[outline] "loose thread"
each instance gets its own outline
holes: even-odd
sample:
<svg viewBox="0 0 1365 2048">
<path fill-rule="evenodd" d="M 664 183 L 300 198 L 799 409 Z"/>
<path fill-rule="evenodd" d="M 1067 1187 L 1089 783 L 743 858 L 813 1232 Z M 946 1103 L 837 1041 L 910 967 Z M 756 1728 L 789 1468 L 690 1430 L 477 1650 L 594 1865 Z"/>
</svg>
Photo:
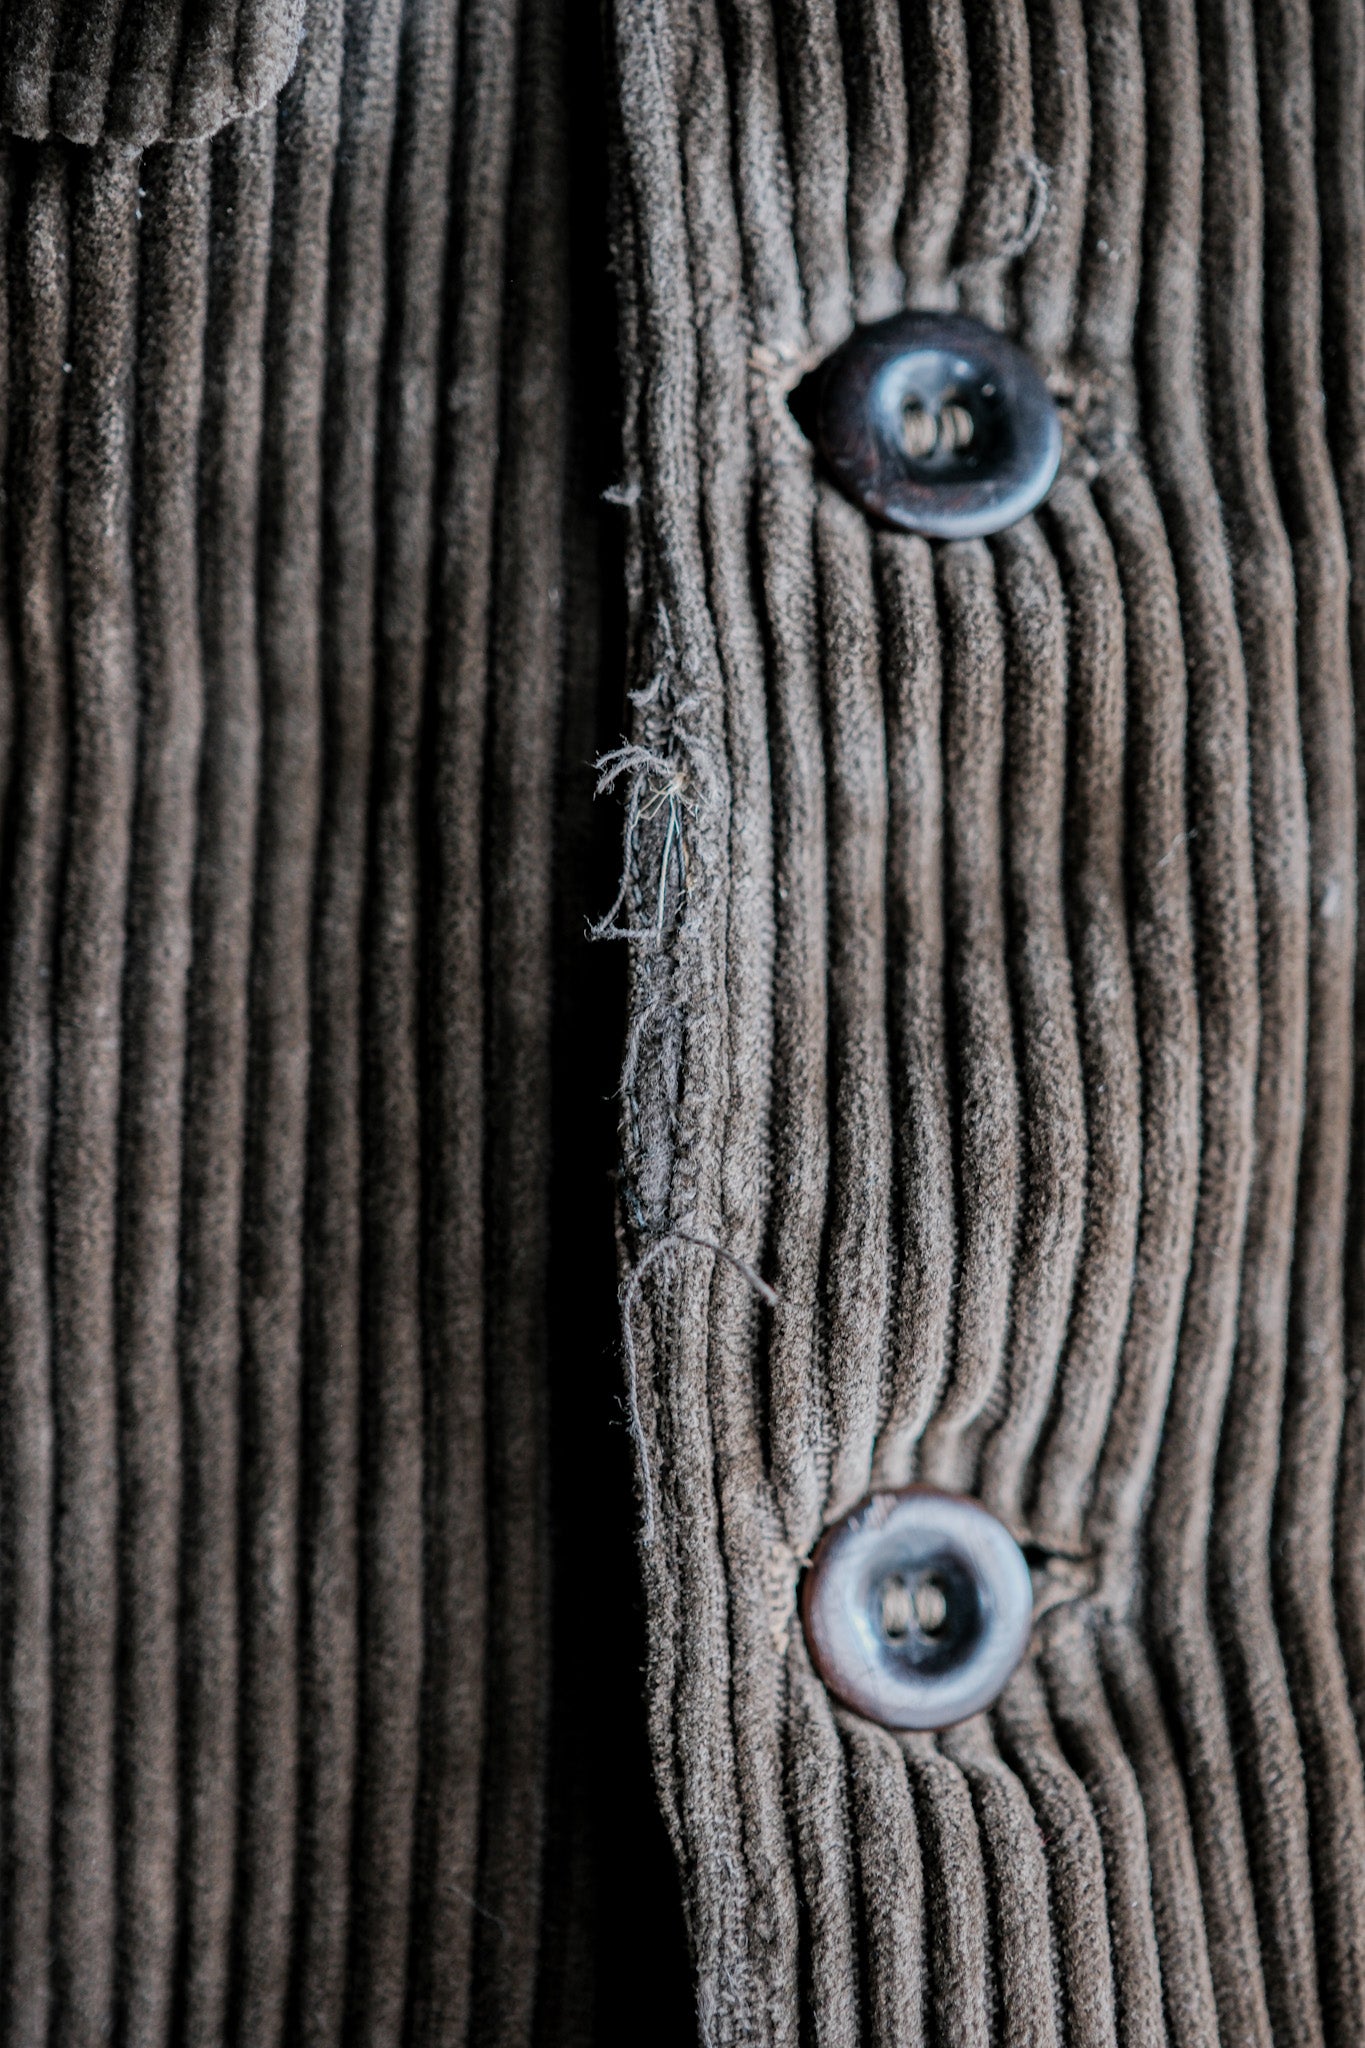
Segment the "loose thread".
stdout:
<svg viewBox="0 0 1365 2048">
<path fill-rule="evenodd" d="M 647 1273 L 668 1254 L 685 1244 L 709 1251 L 737 1271 L 761 1302 L 773 1309 L 779 1304 L 780 1295 L 744 1258 L 707 1237 L 677 1227 L 656 1239 L 630 1272 L 621 1291 L 623 1347 L 626 1376 L 627 1427 L 639 1462 L 642 1499 L 641 1541 L 647 1546 L 654 1541 L 656 1499 L 651 1462 L 641 1408 L 638 1358 L 633 1331 L 633 1317 Z"/>
<path fill-rule="evenodd" d="M 684 824 L 686 816 L 696 816 L 696 803 L 689 799 L 683 770 L 643 746 L 625 745 L 599 758 L 595 795 L 602 796 L 626 776 L 631 777 L 624 834 L 624 861 L 616 897 L 604 917 L 589 926 L 590 939 L 612 938 L 662 945 L 666 926 L 670 864 L 676 856 L 679 891 L 685 897 L 689 887 L 688 860 Z M 621 925 L 617 921 L 636 878 L 634 851 L 640 823 L 654 820 L 666 807 L 667 820 L 659 866 L 656 915 L 653 925 Z"/>
</svg>

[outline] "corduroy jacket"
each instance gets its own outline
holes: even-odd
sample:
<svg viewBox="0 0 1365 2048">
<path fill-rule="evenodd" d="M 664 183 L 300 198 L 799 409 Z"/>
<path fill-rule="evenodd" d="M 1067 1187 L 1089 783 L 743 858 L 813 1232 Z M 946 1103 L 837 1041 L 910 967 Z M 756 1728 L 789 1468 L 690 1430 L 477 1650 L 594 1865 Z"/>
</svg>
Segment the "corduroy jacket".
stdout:
<svg viewBox="0 0 1365 2048">
<path fill-rule="evenodd" d="M 1365 684 L 1365 0 L 164 0 L 2 0 L 0 65 L 0 2048 L 920 2048 L 1361 2048 L 1365 2041 L 1365 1100 L 1356 1086 L 1357 710 Z M 1045 379 L 1062 428 L 1060 473 L 1039 509 L 986 539 L 897 532 L 836 486 L 794 393 L 851 334 L 905 308 L 961 312 L 1017 342 Z M 820 1536 L 871 1495 L 919 1482 L 972 1497 L 1006 1524 L 1032 1575 L 1030 1647 L 989 1709 L 942 1733 L 891 1730 L 842 1704 L 813 1663 L 799 1604 Z"/>
</svg>

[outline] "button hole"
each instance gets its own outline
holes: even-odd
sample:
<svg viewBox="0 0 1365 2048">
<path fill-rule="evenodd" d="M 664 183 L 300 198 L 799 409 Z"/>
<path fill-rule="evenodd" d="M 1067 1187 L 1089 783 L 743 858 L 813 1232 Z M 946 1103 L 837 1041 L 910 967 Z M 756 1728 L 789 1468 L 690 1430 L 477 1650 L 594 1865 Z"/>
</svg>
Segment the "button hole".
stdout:
<svg viewBox="0 0 1365 2048">
<path fill-rule="evenodd" d="M 933 415 L 917 400 L 911 400 L 904 407 L 902 423 L 902 437 L 905 450 L 911 460 L 924 460 L 932 455 L 938 443 L 938 425 Z"/>
<path fill-rule="evenodd" d="M 949 1606 L 947 1590 L 940 1576 L 931 1571 L 922 1574 L 909 1585 L 899 1574 L 888 1577 L 881 1588 L 880 1615 L 882 1633 L 892 1642 L 903 1642 L 914 1628 L 927 1637 L 936 1637 L 948 1621 Z"/>
<path fill-rule="evenodd" d="M 943 1582 L 936 1574 L 928 1572 L 919 1579 L 914 1592 L 915 1617 L 922 1632 L 929 1637 L 937 1636 L 947 1623 L 949 1611 L 948 1591 Z"/>
<path fill-rule="evenodd" d="M 901 1577 L 893 1576 L 885 1581 L 881 1590 L 881 1626 L 884 1635 L 891 1641 L 901 1641 L 908 1635 L 914 1615 L 914 1608 L 910 1589 Z"/>
<path fill-rule="evenodd" d="M 975 422 L 969 407 L 952 398 L 935 411 L 929 409 L 917 398 L 910 398 L 904 407 L 902 417 L 902 438 L 905 451 L 912 461 L 925 461 L 937 453 L 957 454 L 969 447 L 975 436 Z"/>
<path fill-rule="evenodd" d="M 957 403 L 947 403 L 942 409 L 939 416 L 939 446 L 951 452 L 958 452 L 968 447 L 974 438 L 975 424 L 972 414 L 965 406 Z"/>
</svg>

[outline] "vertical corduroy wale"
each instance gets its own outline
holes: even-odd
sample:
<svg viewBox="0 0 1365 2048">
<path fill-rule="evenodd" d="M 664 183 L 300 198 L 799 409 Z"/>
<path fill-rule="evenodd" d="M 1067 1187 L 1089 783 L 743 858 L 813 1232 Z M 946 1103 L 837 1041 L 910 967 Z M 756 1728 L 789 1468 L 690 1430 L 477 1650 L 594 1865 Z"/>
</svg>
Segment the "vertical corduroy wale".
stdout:
<svg viewBox="0 0 1365 2048">
<path fill-rule="evenodd" d="M 1344 1302 L 1355 861 L 1354 718 L 1346 600 L 1354 561 L 1352 401 L 1330 402 L 1362 342 L 1344 274 L 1361 159 L 1341 77 L 1361 34 L 1354 10 L 1185 5 L 668 6 L 617 11 L 630 495 L 634 514 L 638 785 L 626 851 L 638 900 L 663 909 L 632 945 L 632 1042 L 626 1078 L 628 1293 L 643 1473 L 655 1760 L 687 1885 L 708 2040 L 1351 2041 L 1360 2033 L 1362 1762 L 1352 1718 L 1356 1551 L 1332 1547 L 1357 1495 Z M 785 403 L 802 374 L 851 328 L 901 304 L 955 306 L 1019 335 L 1048 375 L 1068 427 L 1062 478 L 1045 510 L 995 541 L 938 546 L 873 532 L 823 481 Z M 815 1534 L 870 1488 L 919 1476 L 977 1493 L 1032 1544 L 1040 1611 L 1033 1656 L 986 1721 L 937 1741 L 885 1738 L 834 1708 L 809 1673 L 793 1597 Z M 665 876 L 659 786 L 684 786 L 685 886 Z M 770 1315 L 735 1262 L 777 1291 Z"/>
<path fill-rule="evenodd" d="M 579 954 L 593 858 L 583 833 L 596 741 L 595 550 L 580 537 L 574 642 L 565 629 L 569 379 L 566 30 L 552 6 L 273 4 L 4 11 L 4 654 L 3 1287 L 0 1628 L 0 2039 L 12 2044 L 589 2040 L 603 1992 L 562 1931 L 628 1891 L 593 1865 L 595 1826 L 565 1734 L 590 1690 L 567 1658 L 553 1724 L 547 1446 L 552 989 Z M 607 1417 L 599 1319 L 569 1322 L 556 1344 Z M 562 1524 L 601 1556 L 597 1503 L 568 1500 Z"/>
<path fill-rule="evenodd" d="M 1355 728 L 1365 639 L 1365 10 L 1349 0 L 646 0 L 565 9 L 548 0 L 0 0 L 0 2048 L 457 2048 L 653 2040 L 891 2048 L 1320 2048 L 1365 2041 L 1365 1586 Z M 879 530 L 826 477 L 788 401 L 851 329 L 909 306 L 963 311 L 1019 341 L 1047 378 L 1065 424 L 1062 475 L 1040 511 L 992 539 L 945 544 Z M 820 1533 L 869 1492 L 922 1479 L 980 1496 L 1027 1546 L 1038 1610 L 1030 1655 L 990 1711 L 943 1735 L 893 1735 L 835 1706 L 807 1658 L 797 1592 Z"/>
</svg>

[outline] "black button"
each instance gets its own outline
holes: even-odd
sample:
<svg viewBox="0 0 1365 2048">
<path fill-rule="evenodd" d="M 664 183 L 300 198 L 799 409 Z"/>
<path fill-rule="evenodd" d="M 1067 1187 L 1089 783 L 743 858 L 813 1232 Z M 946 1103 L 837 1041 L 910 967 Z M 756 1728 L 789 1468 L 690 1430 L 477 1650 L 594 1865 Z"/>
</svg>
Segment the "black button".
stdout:
<svg viewBox="0 0 1365 2048">
<path fill-rule="evenodd" d="M 1002 1523 L 974 1500 L 924 1486 L 873 1496 L 824 1534 L 802 1587 L 802 1615 L 811 1658 L 828 1689 L 848 1707 L 889 1728 L 931 1730 L 951 1726 L 992 1704 L 1025 1652 L 1032 1624 L 1032 1584 L 1024 1555 Z"/>
<path fill-rule="evenodd" d="M 1061 433 L 1057 410 L 1042 378 L 1028 356 L 1005 337 L 964 316 L 922 311 L 904 313 L 858 329 L 794 392 L 791 407 L 841 489 L 866 512 L 900 530 L 946 539 L 986 536 L 1012 525 L 1043 501 L 1055 478 L 1061 454 Z"/>
</svg>

